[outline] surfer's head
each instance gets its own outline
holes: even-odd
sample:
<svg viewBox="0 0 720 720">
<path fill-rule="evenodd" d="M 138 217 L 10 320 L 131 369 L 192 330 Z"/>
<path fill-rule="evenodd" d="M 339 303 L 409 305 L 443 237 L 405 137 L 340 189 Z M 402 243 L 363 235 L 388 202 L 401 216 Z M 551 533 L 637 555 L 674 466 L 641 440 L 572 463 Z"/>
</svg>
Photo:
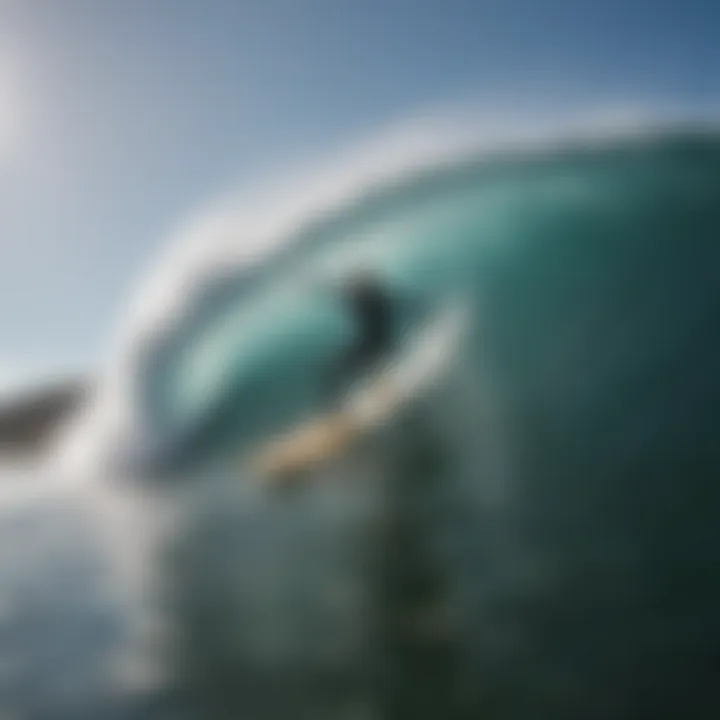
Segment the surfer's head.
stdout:
<svg viewBox="0 0 720 720">
<path fill-rule="evenodd" d="M 353 269 L 342 278 L 340 286 L 341 293 L 349 297 L 364 296 L 370 294 L 376 294 L 382 292 L 383 287 L 383 283 L 378 273 L 368 267 L 358 267 Z"/>
</svg>

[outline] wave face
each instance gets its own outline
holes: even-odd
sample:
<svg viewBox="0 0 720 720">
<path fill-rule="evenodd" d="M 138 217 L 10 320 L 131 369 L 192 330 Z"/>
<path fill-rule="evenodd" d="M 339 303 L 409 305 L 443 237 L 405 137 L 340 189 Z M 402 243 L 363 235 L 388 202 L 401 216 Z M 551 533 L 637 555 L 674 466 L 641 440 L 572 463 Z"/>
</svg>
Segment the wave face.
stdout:
<svg viewBox="0 0 720 720">
<path fill-rule="evenodd" d="M 142 417 L 161 435 L 178 435 L 209 446 L 192 449 L 201 462 L 214 453 L 223 437 L 236 446 L 244 437 L 267 431 L 260 418 L 268 415 L 268 422 L 286 424 L 293 413 L 306 412 L 328 363 L 350 340 L 352 331 L 342 313 L 342 305 L 324 285 L 358 264 L 372 267 L 395 295 L 400 314 L 413 307 L 430 307 L 452 293 L 468 295 L 477 307 L 481 323 L 493 298 L 487 295 L 500 267 L 531 252 L 558 258 L 557 274 L 573 274 L 593 251 L 609 256 L 611 246 L 637 246 L 647 234 L 657 235 L 663 225 L 654 215 L 669 202 L 679 204 L 677 193 L 683 188 L 689 202 L 700 203 L 707 186 L 695 195 L 687 184 L 712 185 L 705 177 L 685 179 L 685 173 L 702 173 L 693 157 L 693 140 L 600 143 L 598 147 L 463 161 L 405 178 L 402 182 L 360 188 L 350 205 L 325 208 L 324 215 L 285 231 L 282 248 L 237 279 L 225 267 L 220 278 L 196 281 L 194 296 L 170 327 L 157 334 L 144 362 L 149 366 L 134 370 L 141 379 Z M 559 246 L 563 237 L 577 235 L 574 251 Z M 645 225 L 628 238 L 631 223 Z"/>
<path fill-rule="evenodd" d="M 712 133 L 659 134 L 447 162 L 392 182 L 361 188 L 353 199 L 295 226 L 263 261 L 197 284 L 181 310 L 133 349 L 129 384 L 123 385 L 146 447 L 158 449 L 169 476 L 159 489 L 184 508 L 183 520 L 153 567 L 167 591 L 162 613 L 172 627 L 171 678 L 152 707 L 181 706 L 190 717 L 313 718 L 601 718 L 714 717 L 720 709 L 715 689 L 720 553 L 716 516 L 720 495 L 716 431 L 720 354 L 720 139 Z M 360 263 L 373 266 L 397 299 L 401 328 L 411 325 L 416 314 L 460 295 L 470 304 L 474 321 L 451 375 L 365 443 L 293 494 L 271 497 L 242 470 L 238 458 L 264 436 L 290 426 L 315 408 L 328 363 L 352 341 L 352 325 L 324 284 Z"/>
</svg>

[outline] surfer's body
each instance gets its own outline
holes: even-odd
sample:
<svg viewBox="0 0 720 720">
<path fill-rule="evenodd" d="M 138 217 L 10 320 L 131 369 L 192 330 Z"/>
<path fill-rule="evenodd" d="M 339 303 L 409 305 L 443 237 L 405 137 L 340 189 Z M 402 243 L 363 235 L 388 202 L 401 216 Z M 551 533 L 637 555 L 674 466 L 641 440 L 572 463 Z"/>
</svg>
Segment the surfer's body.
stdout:
<svg viewBox="0 0 720 720">
<path fill-rule="evenodd" d="M 336 396 L 333 406 L 262 446 L 252 460 L 253 469 L 269 481 L 275 483 L 293 482 L 300 476 L 342 455 L 361 437 L 388 420 L 402 407 L 433 384 L 447 369 L 460 341 L 464 324 L 464 315 L 452 308 L 439 312 L 414 331 L 398 350 L 387 353 L 387 346 L 377 355 L 349 355 L 340 366 L 346 383 L 358 382 L 354 386 Z M 363 367 L 359 378 L 354 371 L 359 364 Z M 345 377 L 353 371 L 353 377 Z"/>
<path fill-rule="evenodd" d="M 393 326 L 393 311 L 391 298 L 377 278 L 367 272 L 352 277 L 339 292 L 344 305 L 349 310 L 357 334 L 355 342 L 341 357 L 331 370 L 327 390 L 331 398 L 338 398 L 346 386 L 375 367 L 388 352 L 392 344 Z"/>
</svg>

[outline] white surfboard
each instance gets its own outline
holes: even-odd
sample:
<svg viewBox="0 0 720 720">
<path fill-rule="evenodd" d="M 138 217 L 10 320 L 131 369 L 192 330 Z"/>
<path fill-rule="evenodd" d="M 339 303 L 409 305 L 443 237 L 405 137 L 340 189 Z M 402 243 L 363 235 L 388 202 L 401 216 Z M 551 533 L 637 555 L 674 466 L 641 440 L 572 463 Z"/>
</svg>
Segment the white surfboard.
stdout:
<svg viewBox="0 0 720 720">
<path fill-rule="evenodd" d="M 268 482 L 282 482 L 319 467 L 345 453 L 355 441 L 392 417 L 407 403 L 431 386 L 443 375 L 457 351 L 465 325 L 465 313 L 461 307 L 454 306 L 438 312 L 414 334 L 397 356 L 377 372 L 350 391 L 346 400 L 338 410 L 313 418 L 262 446 L 251 458 L 251 469 Z"/>
</svg>

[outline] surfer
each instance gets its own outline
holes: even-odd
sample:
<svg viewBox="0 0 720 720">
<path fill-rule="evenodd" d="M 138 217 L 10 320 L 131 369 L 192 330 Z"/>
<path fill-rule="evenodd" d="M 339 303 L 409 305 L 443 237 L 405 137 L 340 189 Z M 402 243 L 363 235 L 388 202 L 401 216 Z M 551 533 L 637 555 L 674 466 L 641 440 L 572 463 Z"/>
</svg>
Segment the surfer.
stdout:
<svg viewBox="0 0 720 720">
<path fill-rule="evenodd" d="M 332 398 L 337 398 L 343 386 L 375 367 L 391 348 L 393 330 L 393 304 L 389 294 L 377 276 L 368 270 L 356 272 L 344 282 L 340 289 L 339 294 L 344 305 L 349 311 L 357 331 L 356 340 L 331 371 L 327 390 Z"/>
<path fill-rule="evenodd" d="M 343 455 L 356 441 L 390 418 L 400 409 L 441 377 L 456 351 L 464 324 L 462 314 L 455 305 L 439 311 L 396 348 L 393 336 L 397 335 L 393 315 L 398 313 L 396 301 L 391 304 L 381 285 L 364 277 L 347 285 L 344 294 L 362 330 L 356 341 L 335 367 L 327 389 L 333 393 L 330 403 L 289 432 L 282 434 L 260 448 L 252 460 L 253 471 L 273 484 L 296 483 L 307 472 Z M 378 370 L 376 365 L 390 355 L 395 361 Z M 360 380 L 356 388 L 347 388 L 355 380 Z"/>
</svg>

